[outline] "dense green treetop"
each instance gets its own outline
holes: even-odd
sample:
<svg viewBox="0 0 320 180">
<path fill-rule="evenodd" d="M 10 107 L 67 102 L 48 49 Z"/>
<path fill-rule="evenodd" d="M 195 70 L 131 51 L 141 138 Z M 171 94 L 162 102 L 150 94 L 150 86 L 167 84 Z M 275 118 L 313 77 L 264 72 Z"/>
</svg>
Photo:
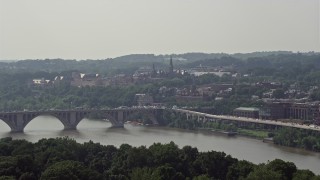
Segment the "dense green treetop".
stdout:
<svg viewBox="0 0 320 180">
<path fill-rule="evenodd" d="M 14 140 L 11 138 L 4 138 L 0 140 L 0 179 L 57 179 L 61 180 L 78 179 L 148 179 L 165 180 L 170 179 L 174 180 L 181 179 L 226 179 L 230 180 L 237 179 L 281 179 L 285 180 L 294 179 L 319 179 L 320 177 L 308 170 L 297 170 L 296 166 L 292 163 L 277 159 L 266 163 L 257 165 L 243 160 L 238 160 L 222 152 L 208 151 L 210 152 L 200 152 L 195 148 L 188 146 L 180 148 L 172 142 L 165 144 L 156 143 L 147 148 L 146 146 L 134 147 L 127 144 L 122 144 L 119 148 L 109 145 L 105 146 L 91 141 L 86 143 L 80 144 L 69 138 L 42 139 L 35 143 L 31 143 L 24 140 Z"/>
</svg>

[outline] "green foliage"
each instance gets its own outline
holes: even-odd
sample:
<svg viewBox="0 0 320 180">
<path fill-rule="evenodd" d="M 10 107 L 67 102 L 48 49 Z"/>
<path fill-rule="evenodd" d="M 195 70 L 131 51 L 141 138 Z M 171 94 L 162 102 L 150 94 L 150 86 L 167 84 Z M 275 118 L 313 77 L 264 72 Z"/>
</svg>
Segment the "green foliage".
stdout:
<svg viewBox="0 0 320 180">
<path fill-rule="evenodd" d="M 277 132 L 273 138 L 274 139 L 274 143 L 277 144 L 287 146 L 304 148 L 308 150 L 316 151 L 320 151 L 320 133 L 318 132 L 305 130 L 301 130 L 293 128 L 282 128 Z"/>
<path fill-rule="evenodd" d="M 297 170 L 293 175 L 293 180 L 309 180 L 313 178 L 315 176 L 314 173 L 309 170 Z"/>
<path fill-rule="evenodd" d="M 266 131 L 257 130 L 243 129 L 238 129 L 237 131 L 239 134 L 251 137 L 262 139 L 268 137 L 268 132 Z"/>
<path fill-rule="evenodd" d="M 230 180 L 243 179 L 249 175 L 249 173 L 253 171 L 256 166 L 254 164 L 244 160 L 242 160 L 235 163 L 229 167 L 228 171 L 227 176 L 226 176 L 228 180 Z"/>
<path fill-rule="evenodd" d="M 69 138 L 42 139 L 35 143 L 26 142 L 9 138 L 0 139 L 0 144 L 5 144 L 10 147 L 13 147 L 10 152 L 15 152 L 17 149 L 26 148 L 25 152 L 33 152 L 30 154 L 20 154 L 8 153 L 0 155 L 0 179 L 67 179 L 125 179 L 140 179 L 163 180 L 197 179 L 201 180 L 212 179 L 226 179 L 230 180 L 239 179 L 277 179 L 307 179 L 318 178 L 312 172 L 304 170 L 298 170 L 294 164 L 277 159 L 266 164 L 256 165 L 246 161 L 240 161 L 222 152 L 198 152 L 197 148 L 186 146 L 181 149 L 172 142 L 165 144 L 155 143 L 148 148 L 143 146 L 139 147 L 133 147 L 127 144 L 123 144 L 118 148 L 109 145 L 105 146 L 98 143 L 88 142 L 80 144 Z"/>
<path fill-rule="evenodd" d="M 40 179 L 47 180 L 58 180 L 56 179 L 63 180 L 73 180 L 82 179 L 95 180 L 102 179 L 102 175 L 96 172 L 95 171 L 85 167 L 82 163 L 74 161 L 62 161 L 54 164 L 48 167 L 42 174 Z"/>
<path fill-rule="evenodd" d="M 278 159 L 276 159 L 270 162 L 266 165 L 266 168 L 273 171 L 274 172 L 278 172 L 281 176 L 282 179 L 286 179 L 288 180 L 292 179 L 293 175 L 297 170 L 296 166 L 291 162 L 283 162 L 285 161 Z"/>
<path fill-rule="evenodd" d="M 13 176 L 0 176 L 0 180 L 14 180 L 17 179 Z"/>
<path fill-rule="evenodd" d="M 195 177 L 194 176 L 193 180 L 211 180 L 211 178 L 209 176 L 205 175 L 200 175 Z"/>
<path fill-rule="evenodd" d="M 130 179 L 135 180 L 141 180 L 145 179 L 152 180 L 160 180 L 160 178 L 155 172 L 155 170 L 147 167 L 143 167 L 145 168 L 139 168 L 133 169 L 132 173 L 130 175 Z"/>
<path fill-rule="evenodd" d="M 237 160 L 228 155 L 227 157 L 226 154 L 222 152 L 215 152 L 211 151 L 211 152 L 204 153 L 200 153 L 197 159 L 194 161 L 193 166 L 195 170 L 196 173 L 201 174 L 206 174 L 217 179 L 225 179 L 226 176 L 228 172 L 228 168 L 233 164 L 237 162 Z"/>
<path fill-rule="evenodd" d="M 248 177 L 244 179 L 249 180 L 258 180 L 256 179 L 263 180 L 282 180 L 281 175 L 281 174 L 275 171 L 270 170 L 268 169 L 264 166 L 261 165 L 257 167 L 248 175 Z"/>
</svg>

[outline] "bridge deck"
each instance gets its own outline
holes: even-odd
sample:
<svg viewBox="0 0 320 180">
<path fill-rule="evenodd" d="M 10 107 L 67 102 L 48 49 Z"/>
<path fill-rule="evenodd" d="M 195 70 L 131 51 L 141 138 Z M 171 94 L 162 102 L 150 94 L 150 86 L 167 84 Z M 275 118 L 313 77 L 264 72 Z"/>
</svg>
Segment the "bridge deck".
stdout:
<svg viewBox="0 0 320 180">
<path fill-rule="evenodd" d="M 219 119 L 224 120 L 228 120 L 244 122 L 253 123 L 270 125 L 279 126 L 291 127 L 295 128 L 311 130 L 318 131 L 320 132 L 320 127 L 315 126 L 313 127 L 307 125 L 303 125 L 291 123 L 287 123 L 271 120 L 265 120 L 242 117 L 240 117 L 221 115 L 215 115 L 204 113 L 193 111 L 182 109 L 174 109 L 174 111 L 192 114 L 205 117 L 208 118 Z"/>
</svg>

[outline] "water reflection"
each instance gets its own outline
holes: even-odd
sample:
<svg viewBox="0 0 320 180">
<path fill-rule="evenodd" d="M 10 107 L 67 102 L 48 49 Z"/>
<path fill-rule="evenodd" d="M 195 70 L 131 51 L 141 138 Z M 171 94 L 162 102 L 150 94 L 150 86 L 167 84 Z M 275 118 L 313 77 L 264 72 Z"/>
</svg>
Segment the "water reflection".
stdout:
<svg viewBox="0 0 320 180">
<path fill-rule="evenodd" d="M 125 127 L 123 128 L 119 128 L 107 127 L 105 131 L 107 133 L 115 133 L 119 134 L 119 133 L 128 135 L 132 135 L 129 130 Z"/>
<path fill-rule="evenodd" d="M 58 131 L 57 134 L 58 137 L 62 137 L 67 136 L 71 137 L 75 139 L 80 138 L 82 138 L 86 135 L 80 132 L 82 131 L 76 130 L 60 130 L 62 131 Z"/>
</svg>

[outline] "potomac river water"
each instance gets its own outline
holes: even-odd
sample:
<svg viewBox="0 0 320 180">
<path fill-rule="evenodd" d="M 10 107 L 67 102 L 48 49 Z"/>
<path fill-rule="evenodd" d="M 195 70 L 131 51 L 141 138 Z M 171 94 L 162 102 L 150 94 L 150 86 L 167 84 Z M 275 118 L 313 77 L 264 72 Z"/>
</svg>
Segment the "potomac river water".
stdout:
<svg viewBox="0 0 320 180">
<path fill-rule="evenodd" d="M 210 132 L 201 132 L 161 127 L 154 127 L 134 126 L 126 123 L 125 128 L 111 128 L 110 122 L 85 119 L 80 122 L 76 130 L 72 130 L 64 131 L 62 123 L 56 118 L 49 116 L 39 116 L 30 122 L 26 127 L 23 133 L 10 133 L 10 128 L 2 121 L 0 121 L 0 138 L 11 136 L 15 139 L 25 139 L 32 142 L 35 142 L 43 138 L 51 138 L 68 136 L 81 143 L 91 140 L 106 145 L 111 145 L 118 146 L 125 143 L 135 146 L 151 146 L 154 142 L 167 143 L 172 141 L 181 147 L 188 145 L 196 147 L 201 151 L 223 151 L 227 154 L 239 159 L 244 159 L 256 163 L 263 163 L 277 158 L 295 163 L 298 168 L 303 169 L 309 169 L 317 174 L 320 174 L 320 153 L 311 152 L 299 149 L 278 146 L 268 143 L 264 143 L 260 140 L 237 136 L 231 137 Z"/>
</svg>

